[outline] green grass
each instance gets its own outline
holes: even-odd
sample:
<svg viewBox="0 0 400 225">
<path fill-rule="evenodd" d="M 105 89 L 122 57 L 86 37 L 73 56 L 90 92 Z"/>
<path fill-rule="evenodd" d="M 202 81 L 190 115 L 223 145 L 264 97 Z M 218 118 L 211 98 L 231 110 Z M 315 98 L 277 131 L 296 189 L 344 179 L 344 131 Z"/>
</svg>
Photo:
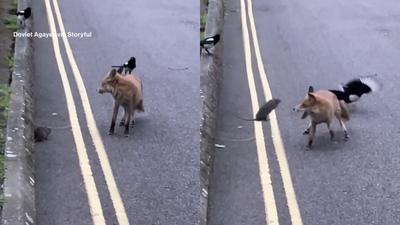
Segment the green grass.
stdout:
<svg viewBox="0 0 400 225">
<path fill-rule="evenodd" d="M 4 111 L 7 111 L 9 106 L 10 96 L 10 89 L 8 85 L 6 84 L 0 84 L 0 113 Z"/>
<path fill-rule="evenodd" d="M 11 16 L 9 16 L 5 19 L 4 23 L 6 27 L 7 28 L 14 32 L 17 31 L 18 27 L 18 21 L 17 16 L 13 15 Z"/>
<path fill-rule="evenodd" d="M 207 17 L 207 7 L 206 7 L 208 4 L 208 0 L 200 0 L 200 3 L 202 8 L 205 7 L 204 13 L 202 10 L 200 17 L 200 40 L 204 39 L 205 25 L 206 27 Z"/>
<path fill-rule="evenodd" d="M 0 84 L 0 152 L 4 152 L 4 150 L 6 139 L 6 135 L 7 117 L 9 108 L 10 98 L 10 88 L 5 84 Z M 0 154 L 0 180 L 3 180 L 5 175 L 5 168 L 4 164 L 5 162 L 5 158 L 3 154 Z"/>
<path fill-rule="evenodd" d="M 207 19 L 207 15 L 205 14 L 204 14 L 200 16 L 200 29 L 205 29 L 205 27 Z"/>
<path fill-rule="evenodd" d="M 4 180 L 5 176 L 5 157 L 4 155 L 0 155 L 0 180 Z M 1 200 L 3 199 L 0 199 L 0 202 L 2 202 Z"/>
<path fill-rule="evenodd" d="M 7 64 L 10 68 L 13 67 L 14 67 L 15 63 L 15 61 L 14 56 L 9 56 L 4 58 Z"/>
<path fill-rule="evenodd" d="M 17 8 L 18 4 L 18 1 L 16 0 L 12 0 L 11 3 L 11 5 L 15 8 Z"/>
<path fill-rule="evenodd" d="M 207 19 L 207 15 L 205 14 L 203 15 L 201 15 L 200 18 L 200 39 L 202 40 L 204 37 L 204 32 Z"/>
</svg>

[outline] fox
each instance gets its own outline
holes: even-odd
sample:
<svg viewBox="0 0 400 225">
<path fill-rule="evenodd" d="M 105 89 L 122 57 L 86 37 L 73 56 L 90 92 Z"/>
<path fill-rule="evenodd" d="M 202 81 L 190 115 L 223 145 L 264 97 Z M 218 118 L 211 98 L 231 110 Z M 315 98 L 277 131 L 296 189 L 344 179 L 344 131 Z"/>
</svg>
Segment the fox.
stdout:
<svg viewBox="0 0 400 225">
<path fill-rule="evenodd" d="M 144 112 L 143 97 L 143 86 L 141 81 L 138 77 L 133 74 L 130 76 L 124 76 L 120 74 L 113 68 L 104 78 L 101 83 L 101 85 L 98 90 L 99 94 L 108 93 L 112 95 L 114 99 L 114 103 L 111 123 L 109 131 L 109 136 L 114 134 L 116 120 L 120 106 L 124 107 L 124 116 L 119 125 L 125 127 L 124 133 L 125 137 L 129 137 L 129 126 L 132 118 L 132 127 L 134 124 L 134 114 L 136 110 L 139 112 Z"/>
<path fill-rule="evenodd" d="M 331 128 L 331 124 L 335 117 L 339 121 L 340 125 L 343 130 L 345 140 L 349 140 L 349 135 L 346 128 L 345 121 L 350 121 L 350 116 L 344 101 L 339 101 L 335 94 L 328 90 L 318 90 L 315 93 L 311 85 L 309 91 L 305 98 L 297 105 L 293 109 L 293 111 L 303 111 L 302 120 L 308 116 L 312 119 L 308 127 L 303 134 L 309 134 L 309 137 L 307 147 L 308 149 L 312 147 L 313 141 L 315 135 L 316 129 L 316 125 L 322 123 L 326 123 L 328 129 L 330 134 L 331 140 L 334 138 L 334 134 Z"/>
</svg>

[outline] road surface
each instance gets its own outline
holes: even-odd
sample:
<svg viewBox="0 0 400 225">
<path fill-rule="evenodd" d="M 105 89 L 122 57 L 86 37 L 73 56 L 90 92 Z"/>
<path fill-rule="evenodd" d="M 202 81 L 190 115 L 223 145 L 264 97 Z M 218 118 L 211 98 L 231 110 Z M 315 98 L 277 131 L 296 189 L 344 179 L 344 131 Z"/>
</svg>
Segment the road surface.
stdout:
<svg viewBox="0 0 400 225">
<path fill-rule="evenodd" d="M 165 1 L 93 1 L 61 1 L 56 8 L 53 0 L 33 2 L 34 32 L 51 32 L 50 17 L 53 21 L 58 33 L 62 22 L 66 32 L 91 32 L 91 37 L 81 38 L 69 37 L 70 53 L 62 37 L 58 38 L 59 52 L 60 57 L 57 61 L 53 38 L 34 38 L 35 58 L 34 98 L 35 102 L 35 121 L 37 125 L 54 127 L 49 140 L 35 145 L 36 190 L 37 224 L 45 225 L 88 224 L 199 224 L 199 216 L 199 99 L 198 14 L 199 2 Z M 129 138 L 124 137 L 122 128 L 117 127 L 115 136 L 108 136 L 108 130 L 111 119 L 113 101 L 111 95 L 100 95 L 96 90 L 112 65 L 123 63 L 133 55 L 137 60 L 137 68 L 133 71 L 143 80 L 145 113 L 136 114 L 136 123 Z M 70 84 L 71 99 L 67 100 L 66 82 Z M 74 112 L 79 125 L 70 126 Z M 78 67 L 74 69 L 71 62 L 71 52 Z M 65 67 L 66 80 L 62 80 L 62 68 L 62 63 Z M 82 78 L 84 87 L 77 80 L 78 71 Z M 94 127 L 88 125 L 90 118 L 94 119 Z M 57 7 L 62 18 L 60 22 L 57 18 Z M 86 92 L 88 101 L 83 103 Z M 86 154 L 88 161 L 84 160 Z"/>
<path fill-rule="evenodd" d="M 216 149 L 213 176 L 211 180 L 209 214 L 209 225 L 250 225 L 273 224 L 338 225 L 347 224 L 400 224 L 399 206 L 400 202 L 400 178 L 398 174 L 400 167 L 399 137 L 400 129 L 397 120 L 400 115 L 398 80 L 400 50 L 399 45 L 400 29 L 399 18 L 400 6 L 397 1 L 347 1 L 343 0 L 311 1 L 227 0 L 224 30 L 224 73 L 221 90 L 216 143 L 226 147 Z M 306 151 L 306 137 L 302 135 L 308 121 L 299 119 L 301 115 L 291 111 L 294 105 L 302 100 L 311 84 L 317 89 L 337 88 L 339 83 L 345 82 L 358 75 L 364 75 L 377 73 L 384 86 L 381 92 L 363 97 L 351 110 L 351 120 L 346 124 L 351 138 L 345 143 L 339 125 L 335 122 L 334 128 L 336 143 L 330 142 L 328 130 L 322 125 L 318 127 L 313 150 Z M 250 117 L 255 113 L 251 110 L 255 103 L 262 104 L 269 96 L 268 91 L 282 100 L 275 116 L 271 115 L 271 122 L 263 123 L 261 128 L 255 123 L 238 120 L 235 116 Z M 242 8 L 247 6 L 252 2 L 251 10 Z M 266 77 L 270 88 L 265 84 Z M 256 139 L 262 144 L 257 145 Z"/>
</svg>

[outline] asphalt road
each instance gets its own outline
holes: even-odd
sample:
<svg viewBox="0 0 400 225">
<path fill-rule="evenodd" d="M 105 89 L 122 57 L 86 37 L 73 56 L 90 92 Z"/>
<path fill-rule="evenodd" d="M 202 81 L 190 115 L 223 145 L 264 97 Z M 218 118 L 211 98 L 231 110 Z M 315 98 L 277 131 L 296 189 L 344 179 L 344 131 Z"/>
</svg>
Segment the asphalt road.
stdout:
<svg viewBox="0 0 400 225">
<path fill-rule="evenodd" d="M 302 222 L 306 225 L 381 224 L 400 225 L 400 192 L 399 161 L 400 129 L 398 122 L 400 111 L 398 80 L 400 50 L 399 46 L 400 30 L 399 18 L 400 6 L 395 0 L 381 2 L 370 0 L 288 1 L 253 0 L 254 17 L 262 57 L 273 96 L 283 100 L 276 112 Z M 224 74 L 220 96 L 217 143 L 226 147 L 216 150 L 213 175 L 211 182 L 209 212 L 209 225 L 256 225 L 265 224 L 265 212 L 255 143 L 253 123 L 240 121 L 233 114 L 252 117 L 250 97 L 246 74 L 239 0 L 228 0 L 224 31 Z M 336 143 L 330 142 L 326 126 L 319 126 L 312 151 L 305 151 L 307 138 L 301 134 L 309 121 L 299 119 L 301 115 L 290 110 L 304 97 L 310 84 L 317 89 L 337 88 L 338 84 L 357 76 L 377 73 L 384 86 L 381 92 L 363 97 L 351 110 L 351 119 L 347 124 L 351 140 L 344 143 L 339 125 L 335 122 Z M 280 224 L 291 224 L 291 218 L 275 148 L 272 143 L 270 123 L 263 123 L 266 149 L 277 210 Z M 265 102 L 253 51 L 253 67 L 259 102 Z"/>
<path fill-rule="evenodd" d="M 66 31 L 81 32 L 92 32 L 92 38 L 69 38 L 73 53 L 84 81 L 96 123 L 106 150 L 111 166 L 130 224 L 146 225 L 151 224 L 186 225 L 199 223 L 199 117 L 200 108 L 199 99 L 198 14 L 199 4 L 195 1 L 108 1 L 99 2 L 94 0 L 82 1 L 73 0 L 59 2 Z M 72 133 L 69 124 L 68 114 L 64 91 L 55 58 L 51 38 L 35 38 L 35 79 L 34 83 L 35 117 L 35 124 L 53 127 L 53 131 L 48 141 L 35 144 L 35 150 L 37 224 L 45 225 L 92 224 L 89 205 L 81 173 Z M 136 74 L 143 80 L 145 113 L 136 114 L 136 126 L 128 139 L 123 136 L 123 128 L 117 127 L 115 136 L 108 136 L 108 130 L 111 119 L 113 101 L 111 95 L 99 95 L 96 90 L 111 66 L 125 62 L 131 56 L 135 56 L 137 60 Z M 83 108 L 61 38 L 59 40 L 63 59 L 76 104 L 77 113 L 107 225 L 117 224 L 116 216 L 105 181 L 97 154 L 87 127 Z M 34 31 L 41 32 L 49 32 L 49 28 L 44 1 L 35 1 L 33 5 Z"/>
</svg>

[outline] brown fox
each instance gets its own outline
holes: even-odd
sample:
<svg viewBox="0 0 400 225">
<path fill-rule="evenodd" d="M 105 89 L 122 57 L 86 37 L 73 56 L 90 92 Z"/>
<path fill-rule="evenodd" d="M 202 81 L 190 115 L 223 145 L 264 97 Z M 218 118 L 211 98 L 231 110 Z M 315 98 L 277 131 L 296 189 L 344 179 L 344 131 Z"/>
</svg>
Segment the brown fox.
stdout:
<svg viewBox="0 0 400 225">
<path fill-rule="evenodd" d="M 98 90 L 100 94 L 107 93 L 111 93 L 114 98 L 114 103 L 112 119 L 109 133 L 111 136 L 114 132 L 116 118 L 118 114 L 119 107 L 122 106 L 124 109 L 124 117 L 121 121 L 121 125 L 125 125 L 125 129 L 124 133 L 127 138 L 129 135 L 129 125 L 132 117 L 132 126 L 134 123 L 133 119 L 135 110 L 137 110 L 140 112 L 144 112 L 143 100 L 142 85 L 141 81 L 137 77 L 133 75 L 127 76 L 123 76 L 117 73 L 116 69 L 112 69 L 105 77 L 102 82 L 99 90 Z"/>
<path fill-rule="evenodd" d="M 344 102 L 338 100 L 335 94 L 327 90 L 321 90 L 314 92 L 310 86 L 309 92 L 303 101 L 292 109 L 295 111 L 304 111 L 302 118 L 303 119 L 310 115 L 311 119 L 311 123 L 304 133 L 309 134 L 309 138 L 307 147 L 310 148 L 312 145 L 315 134 L 316 129 L 316 125 L 320 123 L 326 123 L 330 134 L 332 140 L 334 136 L 333 132 L 330 127 L 330 126 L 335 116 L 337 118 L 344 132 L 345 139 L 347 140 L 349 137 L 344 121 L 349 121 L 349 114 L 347 110 L 346 106 Z"/>
</svg>

